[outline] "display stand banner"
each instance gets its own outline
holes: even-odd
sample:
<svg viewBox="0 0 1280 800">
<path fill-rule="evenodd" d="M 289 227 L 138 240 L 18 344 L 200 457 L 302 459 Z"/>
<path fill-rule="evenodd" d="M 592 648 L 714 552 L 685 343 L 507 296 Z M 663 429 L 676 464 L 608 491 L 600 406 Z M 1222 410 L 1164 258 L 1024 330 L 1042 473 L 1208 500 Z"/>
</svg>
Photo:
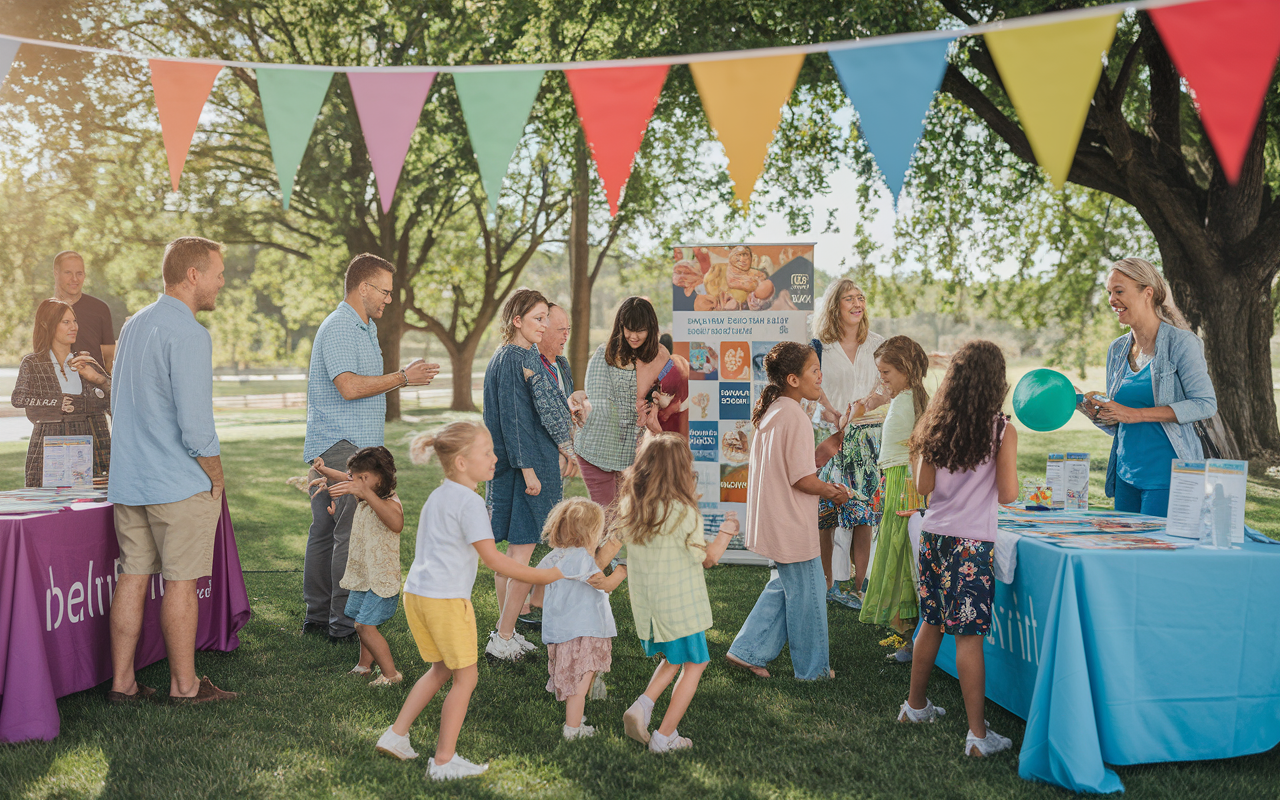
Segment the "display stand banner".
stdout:
<svg viewBox="0 0 1280 800">
<path fill-rule="evenodd" d="M 751 412 L 766 381 L 764 357 L 780 341 L 809 342 L 809 319 L 814 306 L 814 244 L 715 244 L 678 246 L 674 252 L 672 305 L 674 352 L 689 361 L 689 404 L 685 412 L 706 534 L 715 534 L 727 511 L 736 511 L 745 531 L 748 463 L 752 433 Z M 724 560 L 729 563 L 768 563 L 745 550 L 741 534 L 733 540 Z"/>
</svg>

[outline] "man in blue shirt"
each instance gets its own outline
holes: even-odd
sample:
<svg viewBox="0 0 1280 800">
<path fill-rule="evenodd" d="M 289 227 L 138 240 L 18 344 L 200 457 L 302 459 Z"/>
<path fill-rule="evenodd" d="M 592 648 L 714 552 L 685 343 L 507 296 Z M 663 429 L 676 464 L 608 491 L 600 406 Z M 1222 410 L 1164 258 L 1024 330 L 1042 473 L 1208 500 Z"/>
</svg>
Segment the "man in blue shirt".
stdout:
<svg viewBox="0 0 1280 800">
<path fill-rule="evenodd" d="M 376 322 L 393 296 L 394 267 L 387 261 L 373 254 L 359 254 L 348 265 L 344 282 L 345 298 L 319 327 L 312 346 L 307 393 L 307 426 L 303 457 L 309 464 L 320 458 L 330 469 L 345 470 L 347 460 L 361 448 L 383 445 L 386 407 L 385 393 L 405 386 L 430 384 L 440 367 L 419 359 L 392 373 L 384 374 Z M 351 526 L 358 499 L 348 494 L 333 499 L 335 510 L 332 516 L 328 510 L 332 498 L 322 484 L 311 497 L 312 520 L 304 560 L 304 597 L 307 609 L 302 629 L 304 633 L 328 633 L 331 641 L 355 641 L 354 622 L 345 612 L 349 592 L 339 586 L 346 567 Z M 313 469 L 309 478 L 316 480 L 321 476 Z"/>
<path fill-rule="evenodd" d="M 221 244 L 197 237 L 181 237 L 167 245 L 163 260 L 164 293 L 152 304 L 138 311 L 124 326 L 117 348 L 112 391 L 113 437 L 107 496 L 114 506 L 121 570 L 111 606 L 111 637 L 113 684 L 106 698 L 119 705 L 155 695 L 155 689 L 137 684 L 133 667 L 150 576 L 160 572 L 165 582 L 160 621 L 170 664 L 170 700 L 198 703 L 235 698 L 236 694 L 218 689 L 207 677 L 196 679 L 194 656 L 198 617 L 197 580 L 211 575 L 215 532 L 223 504 L 224 480 L 212 408 L 212 349 L 210 333 L 194 318 L 198 311 L 214 310 L 224 271 Z"/>
</svg>

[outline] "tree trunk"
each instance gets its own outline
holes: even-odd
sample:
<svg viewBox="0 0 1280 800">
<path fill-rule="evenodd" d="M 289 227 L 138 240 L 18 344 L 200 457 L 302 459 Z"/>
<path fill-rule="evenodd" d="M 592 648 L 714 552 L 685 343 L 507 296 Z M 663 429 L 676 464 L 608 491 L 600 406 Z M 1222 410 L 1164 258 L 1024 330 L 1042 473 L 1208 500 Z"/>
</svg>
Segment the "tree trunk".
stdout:
<svg viewBox="0 0 1280 800">
<path fill-rule="evenodd" d="M 579 134 L 575 155 L 569 231 L 569 249 L 571 306 L 570 315 L 572 332 L 569 348 L 569 359 L 576 386 L 584 386 L 586 369 L 591 353 L 590 339 L 592 278 L 590 261 L 589 226 L 590 173 L 585 146 Z"/>
<path fill-rule="evenodd" d="M 383 374 L 389 374 L 400 370 L 401 342 L 403 331 L 404 306 L 399 299 L 398 290 L 393 300 L 386 307 L 381 318 L 376 320 L 379 342 L 383 358 Z M 386 393 L 386 421 L 394 421 L 401 418 L 401 404 L 400 389 L 394 389 Z"/>
<path fill-rule="evenodd" d="M 452 373 L 452 395 L 451 410 L 458 411 L 475 411 L 476 407 L 472 395 L 472 373 L 475 354 L 480 337 L 475 337 L 475 341 L 456 349 L 449 349 L 449 354 Z"/>
</svg>

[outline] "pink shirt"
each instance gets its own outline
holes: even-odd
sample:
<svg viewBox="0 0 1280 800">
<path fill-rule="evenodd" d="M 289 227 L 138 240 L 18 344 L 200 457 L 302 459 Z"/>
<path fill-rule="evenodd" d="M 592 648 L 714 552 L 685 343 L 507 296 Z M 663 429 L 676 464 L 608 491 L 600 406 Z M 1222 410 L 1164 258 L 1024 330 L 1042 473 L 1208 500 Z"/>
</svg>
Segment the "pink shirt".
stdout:
<svg viewBox="0 0 1280 800">
<path fill-rule="evenodd" d="M 934 492 L 929 496 L 928 508 L 924 515 L 923 530 L 935 534 L 984 541 L 995 541 L 997 530 L 998 495 L 996 479 L 996 456 L 1006 428 L 998 420 L 999 431 L 991 456 L 974 469 L 961 472 L 937 469 Z"/>
<path fill-rule="evenodd" d="M 817 531 L 818 517 L 818 497 L 795 490 L 792 485 L 807 476 L 817 474 L 812 424 L 798 402 L 787 397 L 780 397 L 771 404 L 755 432 L 751 443 L 748 474 L 745 543 L 749 550 L 780 563 L 794 563 L 812 560 L 820 555 Z"/>
</svg>

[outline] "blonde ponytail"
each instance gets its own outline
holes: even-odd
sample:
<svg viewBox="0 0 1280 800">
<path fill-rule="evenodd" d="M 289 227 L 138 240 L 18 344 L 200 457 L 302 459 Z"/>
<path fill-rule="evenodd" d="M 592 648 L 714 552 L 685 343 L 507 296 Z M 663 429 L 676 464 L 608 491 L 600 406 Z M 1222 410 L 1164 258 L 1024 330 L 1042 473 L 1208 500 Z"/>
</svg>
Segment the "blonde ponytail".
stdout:
<svg viewBox="0 0 1280 800">
<path fill-rule="evenodd" d="M 1136 282 L 1142 288 L 1151 287 L 1153 291 L 1152 300 L 1156 314 L 1161 321 L 1181 329 L 1190 330 L 1190 326 L 1178 308 L 1173 298 L 1169 285 L 1160 272 L 1153 264 L 1141 258 L 1129 257 L 1113 263 L 1112 270 L 1120 272 Z"/>
<path fill-rule="evenodd" d="M 482 430 L 482 426 L 476 422 L 460 421 L 451 424 L 435 431 L 420 433 L 413 438 L 410 444 L 410 459 L 413 464 L 421 466 L 428 464 L 433 454 L 437 456 L 447 477 L 452 477 L 456 472 L 455 461 L 456 457 L 470 448 Z"/>
</svg>

